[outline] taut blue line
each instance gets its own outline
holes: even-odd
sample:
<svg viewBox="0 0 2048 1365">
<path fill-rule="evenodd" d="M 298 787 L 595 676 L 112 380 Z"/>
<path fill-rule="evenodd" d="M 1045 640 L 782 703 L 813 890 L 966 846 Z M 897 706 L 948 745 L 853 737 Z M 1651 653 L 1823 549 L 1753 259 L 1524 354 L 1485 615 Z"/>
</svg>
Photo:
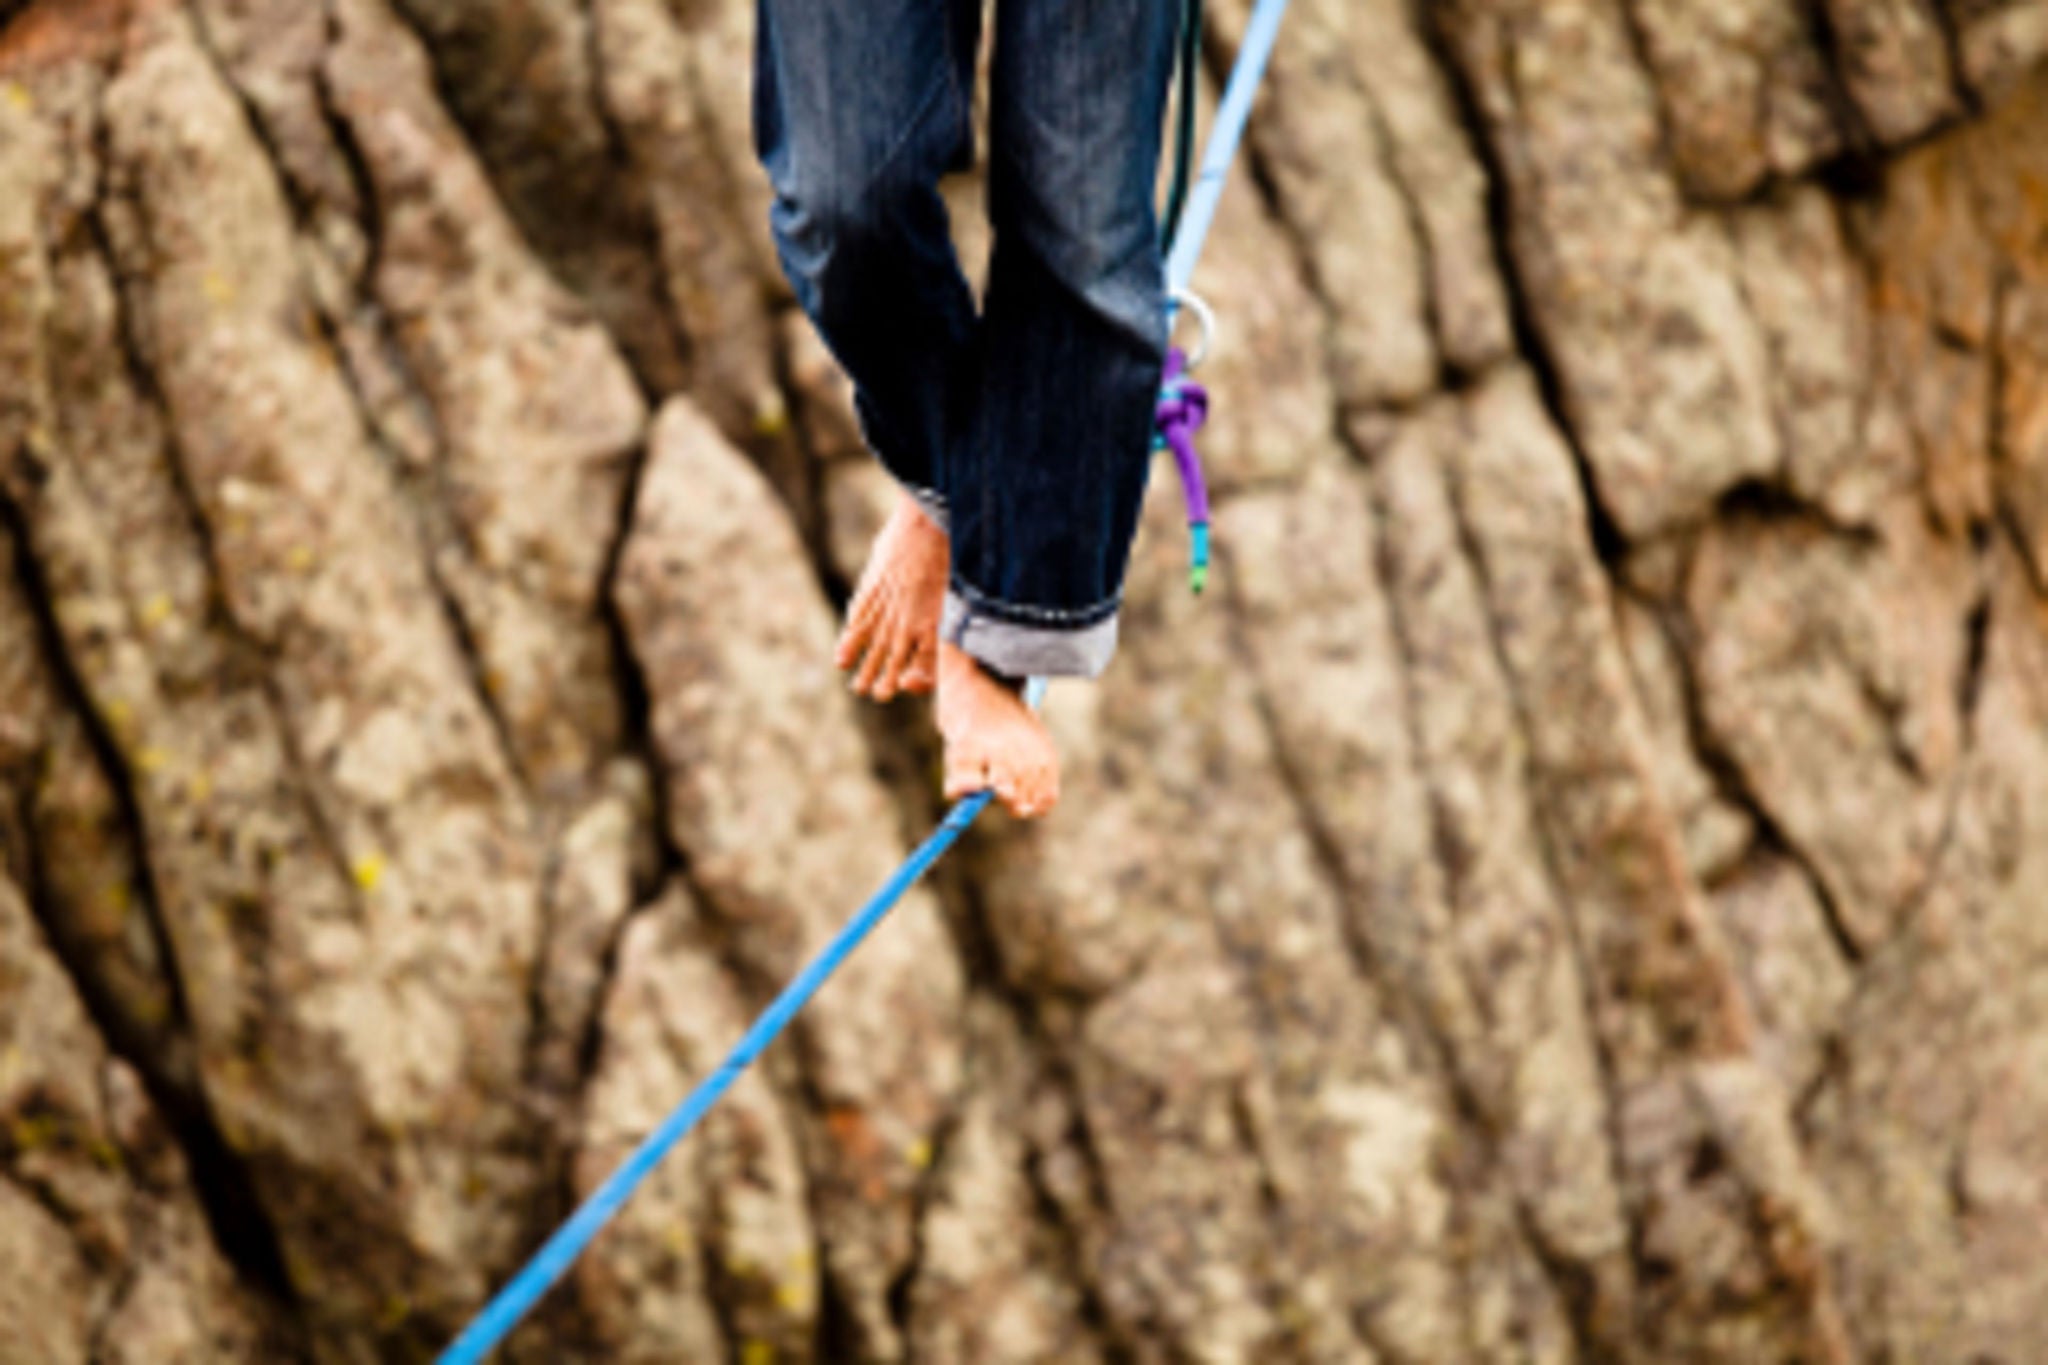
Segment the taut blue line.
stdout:
<svg viewBox="0 0 2048 1365">
<path fill-rule="evenodd" d="M 1230 168 L 1243 137 L 1256 96 L 1277 40 L 1289 0 L 1261 0 L 1246 29 L 1238 57 L 1215 118 L 1197 181 L 1189 196 L 1165 274 L 1171 294 L 1184 291 L 1190 283 L 1213 222 Z"/>
<path fill-rule="evenodd" d="M 656 1166 L 692 1130 L 884 918 L 908 890 L 942 857 L 990 803 L 991 793 L 984 791 L 957 802 L 941 824 L 822 950 L 803 969 L 747 1031 L 728 1055 L 586 1200 L 442 1354 L 436 1365 L 476 1365 L 503 1339 L 562 1276 Z M 1026 689 L 1026 700 L 1035 708 L 1044 696 L 1046 680 L 1032 679 Z"/>
</svg>

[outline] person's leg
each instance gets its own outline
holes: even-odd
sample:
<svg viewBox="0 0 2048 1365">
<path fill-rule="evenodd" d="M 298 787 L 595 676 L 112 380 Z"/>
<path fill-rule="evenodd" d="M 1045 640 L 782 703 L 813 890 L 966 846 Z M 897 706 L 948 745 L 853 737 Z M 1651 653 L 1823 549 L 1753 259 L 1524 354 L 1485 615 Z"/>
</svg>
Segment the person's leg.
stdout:
<svg viewBox="0 0 2048 1365">
<path fill-rule="evenodd" d="M 949 795 L 991 784 L 1013 812 L 1043 814 L 1058 799 L 1058 761 L 1050 737 L 1013 688 L 1019 676 L 1098 675 L 1114 652 L 1118 604 L 1149 465 L 1152 415 L 1166 349 L 1163 286 L 1153 196 L 1179 6 L 1164 0 L 998 0 L 989 199 L 996 236 L 982 330 L 984 365 L 966 441 L 947 466 L 953 558 L 940 650 L 938 705 Z"/>
<path fill-rule="evenodd" d="M 855 687 L 885 699 L 901 687 L 929 687 L 934 673 L 938 608 L 948 571 L 944 467 L 970 399 L 977 323 L 974 301 L 954 255 L 937 179 L 972 150 L 971 100 L 979 19 L 979 0 L 759 0 L 754 118 L 757 149 L 776 193 L 770 221 L 781 261 L 798 299 L 852 380 L 866 441 L 906 491 L 856 590 L 838 655 L 841 667 L 859 666 Z"/>
<path fill-rule="evenodd" d="M 1118 604 L 1150 461 L 1152 419 L 1165 353 L 1164 286 L 1154 196 L 1179 7 L 1164 0 L 998 0 L 990 158 L 990 208 L 996 237 L 983 322 L 984 365 L 968 438 L 948 468 L 953 564 L 943 637 L 995 671 L 1012 675 L 1097 675 L 1114 652 Z"/>
</svg>

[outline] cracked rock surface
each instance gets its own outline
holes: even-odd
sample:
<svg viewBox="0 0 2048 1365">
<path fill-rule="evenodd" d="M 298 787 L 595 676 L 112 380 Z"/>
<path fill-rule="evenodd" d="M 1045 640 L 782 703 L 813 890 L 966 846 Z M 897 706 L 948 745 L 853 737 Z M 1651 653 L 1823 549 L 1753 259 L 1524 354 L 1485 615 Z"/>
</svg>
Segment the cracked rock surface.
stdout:
<svg viewBox="0 0 2048 1365">
<path fill-rule="evenodd" d="M 1212 368 L 1216 590 L 1188 599 L 1173 494 L 1162 478 L 1134 557 L 1123 655 L 1101 686 L 1055 688 L 1047 715 L 1068 763 L 1061 813 L 1028 830 L 990 819 L 895 915 L 511 1342 L 524 1362 L 2029 1362 L 2048 1355 L 2048 470 L 2048 0 L 1297 0 L 1199 283 L 1228 325 Z M 863 712 L 828 668 L 834 619 L 891 491 L 862 450 L 845 388 L 775 272 L 749 139 L 747 0 L 0 0 L 0 1365 L 423 1361 L 670 1107 L 938 815 L 928 717 L 915 702 Z M 1207 78 L 1225 72 L 1251 0 L 1213 0 Z M 971 260 L 987 250 L 972 170 L 946 188 Z"/>
</svg>

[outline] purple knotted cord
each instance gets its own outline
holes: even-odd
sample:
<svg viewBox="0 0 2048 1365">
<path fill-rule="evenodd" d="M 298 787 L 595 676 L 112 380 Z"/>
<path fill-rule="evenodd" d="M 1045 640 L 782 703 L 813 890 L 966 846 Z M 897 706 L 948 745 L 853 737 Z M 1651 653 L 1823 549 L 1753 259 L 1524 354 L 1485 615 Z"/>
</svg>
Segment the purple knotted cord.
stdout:
<svg viewBox="0 0 2048 1365">
<path fill-rule="evenodd" d="M 1194 445 L 1194 436 L 1206 420 L 1210 400 L 1205 387 L 1188 377 L 1187 356 L 1178 346 L 1170 350 L 1160 397 L 1155 410 L 1155 427 L 1164 443 L 1174 454 L 1184 488 L 1190 524 L 1207 524 L 1210 514 L 1208 495 L 1200 460 Z"/>
<path fill-rule="evenodd" d="M 1200 594 L 1206 583 L 1209 560 L 1209 531 L 1210 507 L 1206 481 L 1193 437 L 1206 421 L 1209 404 L 1207 389 L 1188 376 L 1188 359 L 1183 349 L 1171 348 L 1155 413 L 1155 427 L 1158 443 L 1172 451 L 1181 478 L 1191 532 L 1190 580 L 1193 590 Z"/>
</svg>

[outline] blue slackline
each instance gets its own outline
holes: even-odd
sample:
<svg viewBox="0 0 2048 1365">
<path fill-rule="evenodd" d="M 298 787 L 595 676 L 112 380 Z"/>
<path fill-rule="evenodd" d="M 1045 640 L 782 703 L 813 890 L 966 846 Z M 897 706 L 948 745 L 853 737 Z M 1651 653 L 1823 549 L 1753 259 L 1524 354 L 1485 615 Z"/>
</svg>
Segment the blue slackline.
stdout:
<svg viewBox="0 0 2048 1365">
<path fill-rule="evenodd" d="M 915 882 L 950 848 L 993 799 L 985 790 L 957 802 L 942 823 L 770 1005 L 725 1058 L 564 1223 L 438 1359 L 438 1365 L 472 1365 L 485 1357 L 554 1285 L 665 1156 L 701 1120 L 874 929 Z M 1026 687 L 1025 698 L 1035 709 L 1045 693 L 1045 680 L 1034 679 Z"/>
<path fill-rule="evenodd" d="M 477 1365 L 509 1334 L 573 1263 L 670 1151 L 695 1127 L 877 926 L 913 884 L 944 855 L 991 802 L 993 793 L 982 791 L 955 803 L 941 824 L 765 1010 L 727 1056 L 572 1214 L 437 1359 L 437 1365 Z M 1289 0 L 1259 0 L 1218 112 L 1198 179 L 1190 191 L 1166 269 L 1169 290 L 1183 292 L 1192 278 Z M 1036 709 L 1045 694 L 1046 679 L 1034 678 L 1028 682 L 1024 698 Z"/>
<path fill-rule="evenodd" d="M 1187 290 L 1207 240 L 1226 183 L 1277 38 L 1289 0 L 1260 0 L 1247 26 L 1231 76 L 1217 110 L 1203 160 L 1175 234 L 1165 273 L 1170 296 Z"/>
</svg>

